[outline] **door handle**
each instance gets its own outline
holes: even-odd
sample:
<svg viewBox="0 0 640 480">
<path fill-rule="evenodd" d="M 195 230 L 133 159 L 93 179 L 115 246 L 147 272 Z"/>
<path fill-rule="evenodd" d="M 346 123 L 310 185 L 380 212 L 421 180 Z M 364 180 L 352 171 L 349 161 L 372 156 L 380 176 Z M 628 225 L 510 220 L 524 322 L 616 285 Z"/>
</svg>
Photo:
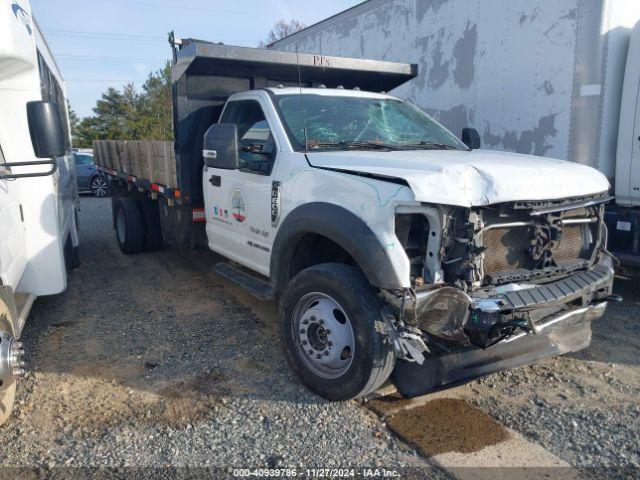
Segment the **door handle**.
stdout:
<svg viewBox="0 0 640 480">
<path fill-rule="evenodd" d="M 217 175 L 214 175 L 210 177 L 209 182 L 212 186 L 216 187 L 220 187 L 221 185 L 221 177 Z"/>
</svg>

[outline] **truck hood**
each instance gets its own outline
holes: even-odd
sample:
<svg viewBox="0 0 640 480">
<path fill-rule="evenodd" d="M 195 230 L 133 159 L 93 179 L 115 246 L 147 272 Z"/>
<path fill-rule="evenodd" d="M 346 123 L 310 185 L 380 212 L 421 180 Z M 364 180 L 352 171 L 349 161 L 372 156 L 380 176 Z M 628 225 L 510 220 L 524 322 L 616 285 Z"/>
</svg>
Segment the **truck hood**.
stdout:
<svg viewBox="0 0 640 480">
<path fill-rule="evenodd" d="M 609 191 L 609 183 L 605 176 L 593 168 L 576 163 L 549 158 L 504 152 L 482 150 L 466 151 L 438 150 L 383 151 L 348 151 L 308 153 L 308 159 L 312 166 L 403 180 L 410 186 L 417 201 L 421 202 L 468 207 L 515 201 L 551 200 L 584 196 Z"/>
</svg>

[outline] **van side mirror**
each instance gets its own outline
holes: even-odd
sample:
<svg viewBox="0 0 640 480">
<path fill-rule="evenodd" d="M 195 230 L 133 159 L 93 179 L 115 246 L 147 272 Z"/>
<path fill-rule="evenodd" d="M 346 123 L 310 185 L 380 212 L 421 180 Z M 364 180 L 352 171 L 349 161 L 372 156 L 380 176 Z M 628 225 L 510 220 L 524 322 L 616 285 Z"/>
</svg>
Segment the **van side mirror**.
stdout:
<svg viewBox="0 0 640 480">
<path fill-rule="evenodd" d="M 54 102 L 44 101 L 33 101 L 27 103 L 27 116 L 31 139 L 36 158 L 43 158 L 52 159 L 66 155 L 66 143 L 58 105 Z"/>
<path fill-rule="evenodd" d="M 203 149 L 203 156 L 206 166 L 214 168 L 229 169 L 239 169 L 238 141 L 237 126 L 234 124 L 213 124 L 206 132 L 204 136 Z"/>
<path fill-rule="evenodd" d="M 461 138 L 463 143 L 471 150 L 478 149 L 481 147 L 481 142 L 480 137 L 478 131 L 474 128 L 464 128 L 462 131 L 462 136 Z"/>
</svg>

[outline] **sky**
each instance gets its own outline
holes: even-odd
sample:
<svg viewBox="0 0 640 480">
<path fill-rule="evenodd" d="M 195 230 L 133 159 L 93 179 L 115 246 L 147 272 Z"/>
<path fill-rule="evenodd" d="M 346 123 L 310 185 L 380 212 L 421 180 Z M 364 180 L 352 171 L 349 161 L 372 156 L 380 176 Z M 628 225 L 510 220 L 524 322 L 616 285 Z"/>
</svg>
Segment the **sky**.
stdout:
<svg viewBox="0 0 640 480">
<path fill-rule="evenodd" d="M 131 81 L 139 88 L 150 72 L 159 69 L 172 56 L 166 35 L 173 29 L 177 37 L 196 38 L 233 45 L 253 47 L 266 38 L 269 31 L 279 19 L 295 19 L 310 25 L 358 4 L 361 0 L 182 0 L 31 0 L 32 12 L 44 33 L 65 79 L 68 94 L 72 107 L 80 117 L 91 115 L 97 99 L 110 86 L 119 88 Z"/>
</svg>

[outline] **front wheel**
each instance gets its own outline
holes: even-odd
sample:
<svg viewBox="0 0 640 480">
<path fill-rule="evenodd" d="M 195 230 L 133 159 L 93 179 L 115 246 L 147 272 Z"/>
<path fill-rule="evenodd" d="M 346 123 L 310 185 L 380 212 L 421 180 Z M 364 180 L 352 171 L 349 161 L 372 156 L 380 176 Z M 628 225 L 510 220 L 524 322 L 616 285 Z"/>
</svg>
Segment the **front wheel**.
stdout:
<svg viewBox="0 0 640 480">
<path fill-rule="evenodd" d="M 5 387 L 0 387 L 0 426 L 4 425 L 10 417 L 13 410 L 15 400 L 16 392 L 16 382 L 14 382 Z"/>
<path fill-rule="evenodd" d="M 11 330 L 11 311 L 6 302 L 0 299 L 0 426 L 4 424 L 10 417 L 14 406 L 16 391 L 16 383 L 17 377 L 23 373 L 24 362 L 22 360 L 24 353 L 21 343 L 16 341 L 12 335 L 7 331 Z"/>
<path fill-rule="evenodd" d="M 328 400 L 338 401 L 362 397 L 377 389 L 388 379 L 395 363 L 395 356 L 381 311 L 382 303 L 362 273 L 352 266 L 328 263 L 308 268 L 296 275 L 290 282 L 281 299 L 280 310 L 280 332 L 286 358 L 289 365 L 309 389 Z"/>
</svg>

